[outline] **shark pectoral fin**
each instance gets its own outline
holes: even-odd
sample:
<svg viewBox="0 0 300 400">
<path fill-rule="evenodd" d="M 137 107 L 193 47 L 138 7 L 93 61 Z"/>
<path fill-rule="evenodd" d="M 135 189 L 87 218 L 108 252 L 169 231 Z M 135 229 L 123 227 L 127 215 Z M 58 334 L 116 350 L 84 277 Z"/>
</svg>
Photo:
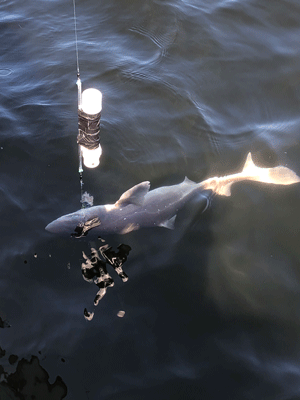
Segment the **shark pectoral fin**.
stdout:
<svg viewBox="0 0 300 400">
<path fill-rule="evenodd" d="M 231 182 L 227 184 L 223 186 L 222 186 L 215 191 L 216 194 L 226 196 L 228 197 L 231 196 L 231 187 L 233 183 L 234 182 Z"/>
<path fill-rule="evenodd" d="M 129 204 L 133 204 L 139 206 L 143 205 L 145 195 L 149 192 L 150 184 L 149 180 L 144 182 L 139 183 L 141 184 L 136 185 L 122 194 L 119 200 L 115 203 L 115 207 L 119 207 L 128 205 Z"/>
<path fill-rule="evenodd" d="M 176 213 L 173 217 L 168 220 L 164 221 L 158 225 L 161 227 L 164 227 L 168 229 L 174 229 L 175 227 L 175 220 L 177 215 Z"/>
<path fill-rule="evenodd" d="M 134 223 L 130 223 L 124 227 L 119 233 L 122 234 L 126 234 L 133 231 L 137 230 L 141 227 L 138 224 Z"/>
</svg>

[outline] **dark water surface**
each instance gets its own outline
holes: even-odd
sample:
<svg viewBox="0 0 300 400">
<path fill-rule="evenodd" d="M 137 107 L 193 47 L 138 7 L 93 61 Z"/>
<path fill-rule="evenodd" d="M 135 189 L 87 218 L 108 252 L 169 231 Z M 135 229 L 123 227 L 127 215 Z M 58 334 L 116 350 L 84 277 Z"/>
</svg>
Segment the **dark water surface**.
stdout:
<svg viewBox="0 0 300 400">
<path fill-rule="evenodd" d="M 216 197 L 204 215 L 186 207 L 173 232 L 160 228 L 136 231 L 123 236 L 105 238 L 115 249 L 120 242 L 133 248 L 124 267 L 129 279 L 125 284 L 114 274 L 115 284 L 97 306 L 92 322 L 83 317 L 84 307 L 92 312 L 96 286 L 83 281 L 81 272 L 82 251 L 89 255 L 92 247 L 100 246 L 97 237 L 90 235 L 83 239 L 61 238 L 45 231 L 44 227 L 55 218 L 81 208 L 76 137 L 77 121 L 76 63 L 72 1 L 54 0 L 2 0 L 0 4 L 0 151 L 1 245 L 0 318 L 12 326 L 0 329 L 0 347 L 6 351 L 0 363 L 8 374 L 16 369 L 7 362 L 10 354 L 29 360 L 33 354 L 49 374 L 51 384 L 58 374 L 68 387 L 68 400 L 213 399 L 264 399 L 280 400 L 300 398 L 300 186 L 271 186 L 255 183 L 242 183 L 234 186 L 231 197 Z M 142 181 L 149 180 L 152 188 L 181 182 L 185 176 L 197 182 L 211 176 L 239 172 L 249 150 L 258 166 L 286 165 L 300 175 L 300 3 L 296 0 L 257 0 L 219 1 L 77 0 L 79 61 L 83 88 L 94 87 L 103 91 L 103 109 L 101 121 L 101 142 L 103 149 L 100 168 L 84 171 L 85 189 L 93 195 L 95 204 L 114 203 L 125 190 Z M 116 316 L 120 310 L 126 311 L 123 319 Z"/>
</svg>

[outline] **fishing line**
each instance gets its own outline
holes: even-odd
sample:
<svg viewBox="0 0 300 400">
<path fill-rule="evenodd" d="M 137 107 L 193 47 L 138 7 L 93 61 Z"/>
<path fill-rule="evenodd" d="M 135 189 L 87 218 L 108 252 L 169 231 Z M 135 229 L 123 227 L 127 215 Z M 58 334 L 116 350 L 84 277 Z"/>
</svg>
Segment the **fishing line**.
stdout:
<svg viewBox="0 0 300 400">
<path fill-rule="evenodd" d="M 80 72 L 79 65 L 78 44 L 77 26 L 76 7 L 75 0 L 73 0 L 74 22 L 75 44 L 76 55 L 77 65 L 77 82 L 76 82 L 78 89 L 78 109 L 81 109 L 81 87 Z M 78 145 L 79 168 L 80 169 L 78 169 L 80 181 L 80 201 L 82 205 L 82 209 L 83 207 L 83 184 L 84 186 L 83 179 L 82 157 L 82 152 L 81 147 L 82 146 Z"/>
<path fill-rule="evenodd" d="M 74 18 L 75 37 L 75 46 L 76 50 L 77 68 L 77 77 L 81 76 L 80 75 L 79 66 L 78 47 L 78 43 L 77 28 L 77 24 L 76 9 L 75 0 L 73 0 Z"/>
</svg>

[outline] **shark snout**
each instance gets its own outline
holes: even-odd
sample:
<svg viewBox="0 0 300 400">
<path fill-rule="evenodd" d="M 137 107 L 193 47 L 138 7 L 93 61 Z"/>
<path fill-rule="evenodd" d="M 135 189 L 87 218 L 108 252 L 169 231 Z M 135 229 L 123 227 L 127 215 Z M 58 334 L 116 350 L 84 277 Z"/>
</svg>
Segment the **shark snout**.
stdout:
<svg viewBox="0 0 300 400">
<path fill-rule="evenodd" d="M 46 226 L 45 229 L 46 230 L 52 233 L 69 234 L 71 234 L 75 229 L 79 223 L 81 223 L 85 222 L 84 214 L 83 214 L 81 210 L 80 211 L 70 214 L 61 217 L 53 221 Z"/>
<path fill-rule="evenodd" d="M 76 226 L 76 221 L 71 221 L 65 218 L 65 217 L 61 217 L 57 219 L 48 224 L 45 228 L 48 232 L 54 233 L 58 233 L 62 234 L 65 233 L 69 233 L 69 234 L 73 232 Z"/>
<path fill-rule="evenodd" d="M 54 221 L 48 224 L 45 228 L 45 230 L 50 232 L 53 233 L 59 233 L 60 231 L 60 224 L 57 223 L 57 220 Z"/>
</svg>

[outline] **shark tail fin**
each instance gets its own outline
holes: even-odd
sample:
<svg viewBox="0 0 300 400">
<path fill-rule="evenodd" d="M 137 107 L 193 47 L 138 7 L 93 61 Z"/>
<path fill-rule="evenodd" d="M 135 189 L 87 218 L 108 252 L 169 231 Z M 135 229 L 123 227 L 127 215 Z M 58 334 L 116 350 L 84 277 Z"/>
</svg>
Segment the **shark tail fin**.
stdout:
<svg viewBox="0 0 300 400">
<path fill-rule="evenodd" d="M 242 173 L 246 177 L 250 180 L 271 184 L 288 185 L 300 182 L 300 179 L 295 172 L 288 168 L 287 167 L 279 166 L 272 168 L 262 168 L 255 165 L 252 159 L 251 153 L 249 153 L 246 160 Z"/>
<path fill-rule="evenodd" d="M 269 184 L 288 185 L 294 184 L 300 182 L 300 177 L 293 171 L 287 167 L 279 166 L 272 168 L 262 168 L 255 165 L 252 159 L 251 153 L 248 153 L 248 155 L 242 171 L 238 174 L 230 175 L 219 178 L 217 177 L 209 179 L 201 183 L 201 185 L 204 189 L 208 189 L 212 190 L 216 194 L 226 196 L 231 196 L 231 187 L 234 183 L 246 180 L 256 181 Z"/>
<path fill-rule="evenodd" d="M 271 183 L 284 185 L 288 185 L 300 182 L 300 179 L 295 172 L 286 167 L 280 166 L 274 168 L 270 168 L 269 172 L 269 176 L 272 182 Z"/>
</svg>

